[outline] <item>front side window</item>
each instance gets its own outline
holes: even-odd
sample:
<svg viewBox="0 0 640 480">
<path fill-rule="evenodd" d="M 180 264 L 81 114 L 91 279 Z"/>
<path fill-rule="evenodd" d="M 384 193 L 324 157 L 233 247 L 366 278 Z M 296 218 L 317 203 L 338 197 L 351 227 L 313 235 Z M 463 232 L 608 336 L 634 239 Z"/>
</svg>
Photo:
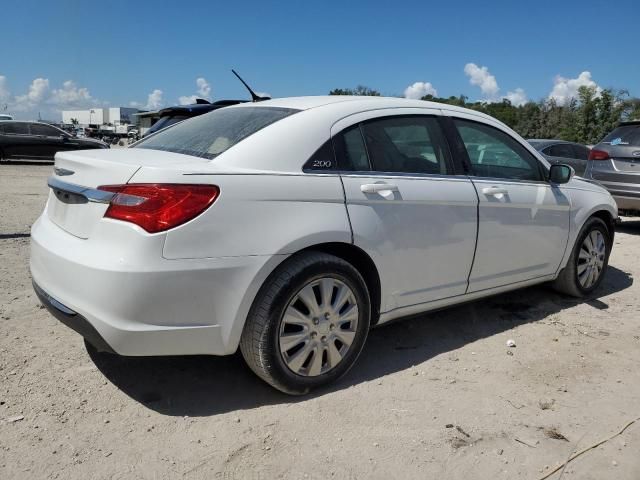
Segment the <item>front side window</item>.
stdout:
<svg viewBox="0 0 640 480">
<path fill-rule="evenodd" d="M 448 146 L 445 138 L 435 117 L 417 116 L 395 117 L 377 119 L 363 123 L 361 127 L 372 169 L 376 171 L 387 172 L 427 174 L 448 174 L 450 161 Z"/>
<path fill-rule="evenodd" d="M 222 153 L 237 143 L 263 128 L 299 111 L 287 108 L 267 107 L 230 107 L 220 109 L 182 122 L 142 140 L 132 148 L 140 148 L 167 151 L 211 159 Z"/>
<path fill-rule="evenodd" d="M 32 135 L 47 136 L 52 136 L 50 137 L 58 136 L 62 135 L 62 132 L 50 126 L 41 124 L 30 124 L 30 131 Z"/>
<path fill-rule="evenodd" d="M 459 119 L 454 119 L 455 124 L 465 146 L 469 157 L 473 176 L 517 180 L 540 181 L 542 177 L 538 160 L 517 141 L 507 134 L 496 128 L 480 123 Z"/>
</svg>

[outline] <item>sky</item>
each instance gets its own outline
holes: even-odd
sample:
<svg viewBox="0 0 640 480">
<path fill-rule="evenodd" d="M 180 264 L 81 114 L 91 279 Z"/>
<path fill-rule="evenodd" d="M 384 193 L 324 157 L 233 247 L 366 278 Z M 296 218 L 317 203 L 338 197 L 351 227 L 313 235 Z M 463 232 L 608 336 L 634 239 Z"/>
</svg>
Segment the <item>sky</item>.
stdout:
<svg viewBox="0 0 640 480">
<path fill-rule="evenodd" d="M 416 98 L 429 93 L 440 96 L 465 95 L 471 100 L 498 101 L 506 97 L 515 104 L 552 97 L 562 104 L 575 95 L 579 86 L 626 89 L 634 96 L 640 96 L 640 56 L 637 51 L 640 4 L 637 0 L 601 1 L 445 1 L 395 2 L 374 0 L 241 2 L 112 0 L 103 4 L 73 0 L 43 1 L 3 2 L 0 38 L 0 107 L 18 118 L 60 119 L 60 110 L 107 106 L 132 106 L 149 110 L 192 101 L 196 96 L 209 99 L 248 98 L 247 93 L 229 70 L 234 67 L 256 91 L 276 97 L 326 94 L 332 89 L 366 85 L 386 94 Z"/>
</svg>

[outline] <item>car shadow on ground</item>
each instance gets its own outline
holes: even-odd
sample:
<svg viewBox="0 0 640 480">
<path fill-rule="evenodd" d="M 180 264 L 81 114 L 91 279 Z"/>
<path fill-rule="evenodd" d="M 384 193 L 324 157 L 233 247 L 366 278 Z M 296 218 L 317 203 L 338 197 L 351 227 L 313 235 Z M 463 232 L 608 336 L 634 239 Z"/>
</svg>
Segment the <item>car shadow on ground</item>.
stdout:
<svg viewBox="0 0 640 480">
<path fill-rule="evenodd" d="M 272 404 L 300 402 L 410 368 L 441 354 L 458 349 L 464 345 L 508 330 L 520 325 L 543 320 L 560 311 L 584 302 L 598 309 L 608 309 L 608 304 L 602 298 L 630 287 L 634 281 L 630 275 L 614 267 L 609 267 L 602 284 L 594 295 L 586 299 L 576 299 L 558 294 L 546 286 L 538 286 L 500 295 L 379 327 L 371 331 L 364 350 L 356 365 L 348 374 L 335 384 L 302 397 L 291 397 L 276 391 L 257 378 L 244 363 L 240 354 L 226 357 L 200 356 L 184 357 L 123 357 L 89 351 L 91 358 L 105 377 L 133 399 L 162 414 L 173 416 L 207 416 Z"/>
<path fill-rule="evenodd" d="M 47 160 L 4 160 L 3 159 L 2 164 L 9 165 L 17 165 L 15 166 L 22 165 L 53 165 L 55 161 Z"/>
</svg>

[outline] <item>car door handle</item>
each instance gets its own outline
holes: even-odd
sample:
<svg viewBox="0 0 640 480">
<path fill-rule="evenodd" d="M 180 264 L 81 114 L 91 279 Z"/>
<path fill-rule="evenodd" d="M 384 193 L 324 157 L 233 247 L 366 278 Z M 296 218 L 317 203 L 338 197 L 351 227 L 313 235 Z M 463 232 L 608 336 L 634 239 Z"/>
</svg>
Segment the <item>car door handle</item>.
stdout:
<svg viewBox="0 0 640 480">
<path fill-rule="evenodd" d="M 362 193 L 369 193 L 394 192 L 398 191 L 398 187 L 395 185 L 383 183 L 378 183 L 374 184 L 363 184 L 360 188 Z"/>
<path fill-rule="evenodd" d="M 508 190 L 505 188 L 497 187 L 493 186 L 495 187 L 487 187 L 482 189 L 482 193 L 485 195 L 497 195 L 504 194 L 502 195 L 508 194 Z"/>
</svg>

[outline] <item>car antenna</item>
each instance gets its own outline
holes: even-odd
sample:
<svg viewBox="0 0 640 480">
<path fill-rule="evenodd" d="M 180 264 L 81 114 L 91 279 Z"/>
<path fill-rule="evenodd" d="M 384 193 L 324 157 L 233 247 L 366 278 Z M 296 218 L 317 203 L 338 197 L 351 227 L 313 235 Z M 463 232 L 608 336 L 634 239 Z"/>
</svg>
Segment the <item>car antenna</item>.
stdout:
<svg viewBox="0 0 640 480">
<path fill-rule="evenodd" d="M 272 99 L 268 96 L 262 97 L 263 96 L 258 96 L 251 88 L 240 76 L 234 69 L 231 69 L 232 73 L 237 77 L 249 92 L 252 98 L 252 101 L 255 102 L 263 101 Z"/>
</svg>

